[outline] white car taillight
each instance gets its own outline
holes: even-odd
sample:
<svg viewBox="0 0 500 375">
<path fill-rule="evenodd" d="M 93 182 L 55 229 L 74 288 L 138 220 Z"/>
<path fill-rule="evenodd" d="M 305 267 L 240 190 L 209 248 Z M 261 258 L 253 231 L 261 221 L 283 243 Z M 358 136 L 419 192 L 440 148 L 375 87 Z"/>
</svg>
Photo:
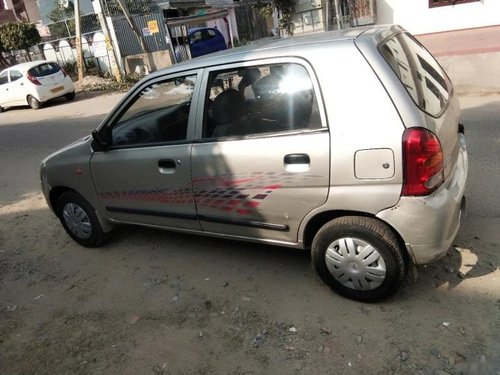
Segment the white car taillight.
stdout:
<svg viewBox="0 0 500 375">
<path fill-rule="evenodd" d="M 28 71 L 27 77 L 29 80 L 31 82 L 36 85 L 41 85 L 40 81 L 38 81 L 37 77 L 36 77 L 30 73 Z"/>
</svg>

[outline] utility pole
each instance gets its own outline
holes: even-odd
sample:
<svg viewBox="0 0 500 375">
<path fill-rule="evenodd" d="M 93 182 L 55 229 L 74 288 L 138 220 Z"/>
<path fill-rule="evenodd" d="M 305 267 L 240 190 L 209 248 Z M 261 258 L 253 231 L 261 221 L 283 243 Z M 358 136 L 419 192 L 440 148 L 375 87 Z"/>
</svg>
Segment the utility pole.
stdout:
<svg viewBox="0 0 500 375">
<path fill-rule="evenodd" d="M 98 15 L 99 22 L 105 38 L 106 47 L 113 75 L 117 82 L 121 82 L 122 78 L 120 69 L 118 65 L 115 50 L 114 50 L 107 24 L 102 11 L 102 0 L 93 0 L 92 4 L 94 8 L 94 12 Z"/>
<path fill-rule="evenodd" d="M 76 41 L 77 64 L 78 78 L 79 81 L 83 80 L 83 58 L 81 42 L 81 32 L 80 15 L 79 0 L 74 0 L 75 27 Z"/>
</svg>

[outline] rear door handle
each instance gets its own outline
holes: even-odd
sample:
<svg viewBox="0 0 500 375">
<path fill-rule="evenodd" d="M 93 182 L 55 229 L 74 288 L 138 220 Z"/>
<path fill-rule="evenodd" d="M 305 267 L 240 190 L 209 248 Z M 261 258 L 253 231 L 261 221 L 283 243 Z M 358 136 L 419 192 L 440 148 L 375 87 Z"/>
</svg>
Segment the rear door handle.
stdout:
<svg viewBox="0 0 500 375">
<path fill-rule="evenodd" d="M 284 160 L 285 165 L 296 164 L 310 164 L 310 159 L 309 155 L 305 154 L 289 154 L 285 155 Z"/>
<path fill-rule="evenodd" d="M 175 173 L 176 167 L 176 161 L 173 159 L 162 159 L 158 161 L 158 169 L 160 173 L 165 174 L 171 174 Z"/>
</svg>

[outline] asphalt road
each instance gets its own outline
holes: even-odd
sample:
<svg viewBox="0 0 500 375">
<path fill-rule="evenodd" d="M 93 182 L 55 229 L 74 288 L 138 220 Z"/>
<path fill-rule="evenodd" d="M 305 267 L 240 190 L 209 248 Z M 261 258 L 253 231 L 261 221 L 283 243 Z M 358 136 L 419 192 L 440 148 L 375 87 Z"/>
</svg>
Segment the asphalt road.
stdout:
<svg viewBox="0 0 500 375">
<path fill-rule="evenodd" d="M 500 96 L 466 97 L 461 98 L 470 160 L 470 171 L 467 192 L 467 211 L 453 251 L 435 264 L 419 268 L 419 280 L 407 284 L 390 300 L 377 304 L 361 304 L 341 298 L 324 286 L 311 269 L 308 254 L 273 247 L 197 237 L 146 229 L 119 229 L 113 240 L 101 250 L 91 251 L 74 244 L 64 232 L 41 198 L 38 171 L 42 159 L 59 148 L 91 132 L 122 96 L 116 94 L 84 98 L 80 95 L 72 104 L 62 100 L 40 110 L 9 109 L 0 116 L 0 373 L 16 374 L 21 373 L 222 374 L 287 374 L 291 373 L 338 374 L 436 374 L 457 373 L 497 374 L 500 369 L 500 190 Z"/>
</svg>

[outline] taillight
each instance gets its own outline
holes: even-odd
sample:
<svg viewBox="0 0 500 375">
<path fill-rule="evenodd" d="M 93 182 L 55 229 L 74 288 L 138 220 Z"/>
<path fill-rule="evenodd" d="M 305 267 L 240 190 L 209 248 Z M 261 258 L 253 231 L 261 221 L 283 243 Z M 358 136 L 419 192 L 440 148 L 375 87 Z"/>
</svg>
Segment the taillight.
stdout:
<svg viewBox="0 0 500 375">
<path fill-rule="evenodd" d="M 402 195 L 409 196 L 421 196 L 430 194 L 438 188 L 444 181 L 444 173 L 443 175 L 444 163 L 443 154 L 441 145 L 436 135 L 426 129 L 420 128 L 409 128 L 404 132 L 403 139 L 403 164 L 404 168 L 403 173 L 404 177 Z"/>
<path fill-rule="evenodd" d="M 37 85 L 41 85 L 41 84 L 36 77 L 29 72 L 28 71 L 27 77 L 33 84 Z"/>
</svg>

